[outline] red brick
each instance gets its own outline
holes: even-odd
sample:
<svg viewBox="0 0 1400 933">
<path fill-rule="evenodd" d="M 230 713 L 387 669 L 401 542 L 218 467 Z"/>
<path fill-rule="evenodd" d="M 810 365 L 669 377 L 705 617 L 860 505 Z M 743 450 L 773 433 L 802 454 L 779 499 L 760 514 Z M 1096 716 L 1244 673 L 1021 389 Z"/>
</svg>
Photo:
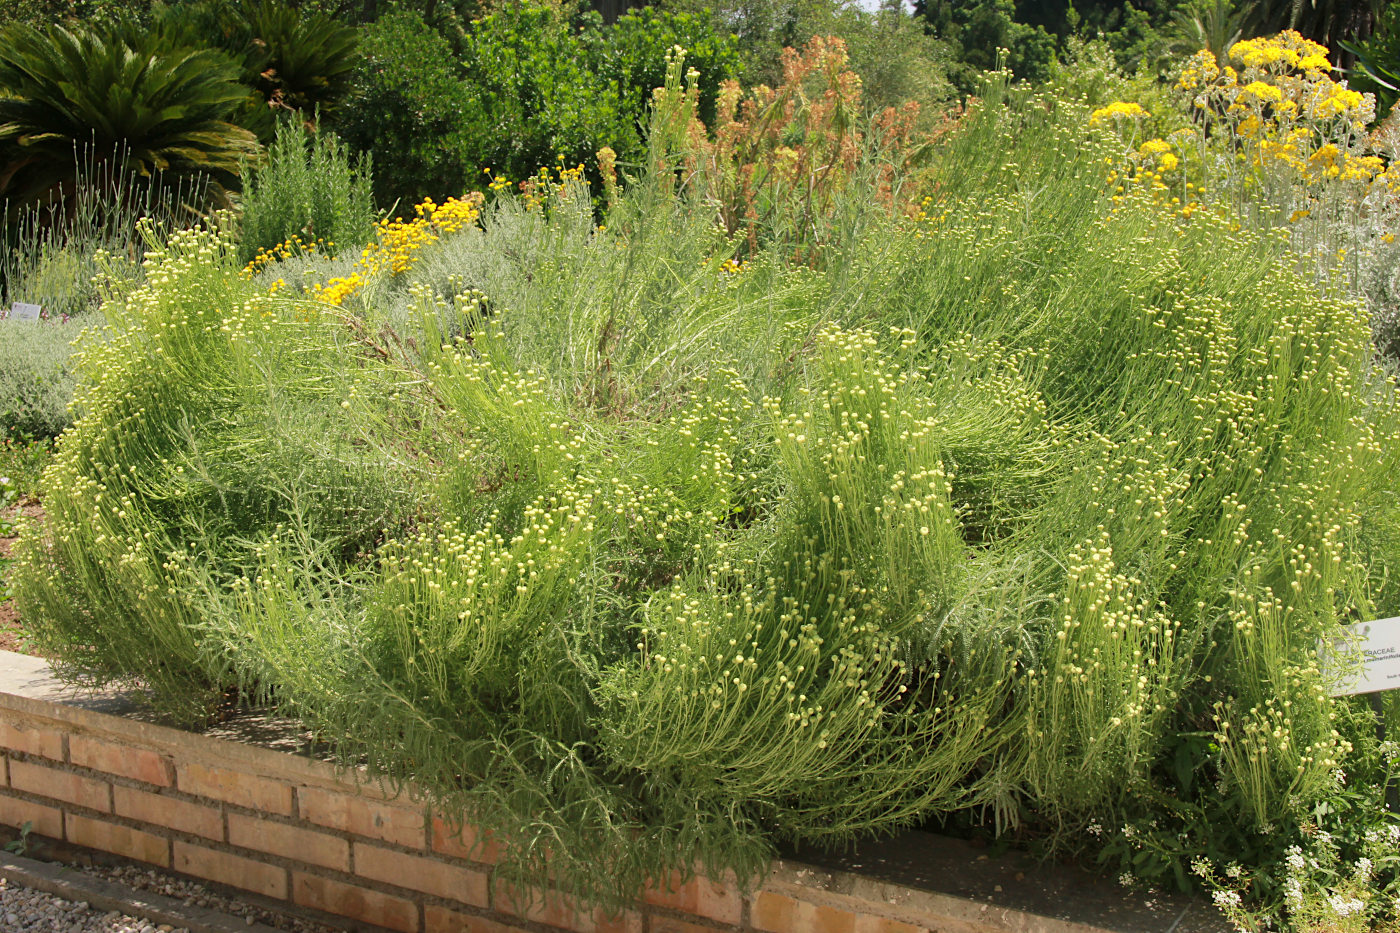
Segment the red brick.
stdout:
<svg viewBox="0 0 1400 933">
<path fill-rule="evenodd" d="M 170 843 L 166 838 L 122 825 L 115 824 L 67 813 L 65 817 L 67 842 L 166 867 L 170 867 Z"/>
<path fill-rule="evenodd" d="M 49 798 L 63 801 L 102 812 L 110 812 L 110 786 L 104 782 L 29 762 L 10 761 L 10 781 L 13 788 Z"/>
<path fill-rule="evenodd" d="M 285 783 L 232 770 L 192 763 L 177 765 L 177 785 L 180 790 L 193 795 L 211 798 L 255 810 L 289 816 L 292 812 L 292 788 Z"/>
<path fill-rule="evenodd" d="M 61 761 L 63 756 L 62 747 L 62 732 L 25 723 L 0 722 L 0 748 Z"/>
<path fill-rule="evenodd" d="M 479 907 L 488 906 L 486 877 L 483 873 L 421 856 L 410 855 L 357 842 L 354 847 L 355 857 L 355 872 L 364 877 Z"/>
<path fill-rule="evenodd" d="M 62 811 L 58 809 L 6 796 L 0 796 L 0 824 L 19 829 L 27 822 L 32 824 L 31 831 L 45 837 L 57 840 L 63 839 Z"/>
<path fill-rule="evenodd" d="M 345 840 L 328 834 L 237 814 L 228 814 L 228 840 L 230 844 L 282 856 L 295 861 L 348 872 L 349 866 L 350 844 Z"/>
<path fill-rule="evenodd" d="M 418 907 L 411 901 L 391 895 L 300 872 L 292 872 L 294 899 L 295 904 L 352 918 L 407 933 L 417 933 L 419 926 Z"/>
<path fill-rule="evenodd" d="M 355 795 L 302 786 L 298 791 L 299 813 L 302 818 L 323 826 L 412 848 L 423 848 L 425 840 L 424 810 L 383 803 Z"/>
<path fill-rule="evenodd" d="M 537 922 L 560 927 L 578 933 L 640 933 L 642 928 L 641 915 L 634 911 L 624 911 L 620 915 L 610 914 L 601 909 L 589 909 L 578 906 L 570 898 L 552 893 L 546 895 L 541 892 L 518 890 L 507 882 L 495 881 L 493 905 L 498 912 Z"/>
<path fill-rule="evenodd" d="M 69 762 L 75 765 L 122 776 L 150 784 L 166 787 L 173 786 L 174 770 L 170 759 L 153 751 L 112 743 L 86 736 L 72 735 L 69 741 Z"/>
<path fill-rule="evenodd" d="M 761 891 L 754 900 L 750 924 L 755 928 L 772 933 L 851 933 L 856 933 L 857 914 L 838 908 L 801 901 L 768 891 Z"/>
<path fill-rule="evenodd" d="M 283 868 L 254 860 L 175 840 L 173 869 L 185 874 L 249 891 L 285 901 L 288 895 L 287 873 Z"/>
<path fill-rule="evenodd" d="M 218 841 L 223 841 L 223 815 L 215 806 L 193 803 L 165 795 L 152 793 L 115 784 L 113 788 L 115 811 L 118 815 Z"/>
<path fill-rule="evenodd" d="M 426 905 L 424 911 L 424 933 L 528 933 L 521 928 L 504 924 L 487 918 L 462 913 L 435 905 Z"/>
<path fill-rule="evenodd" d="M 650 888 L 642 895 L 645 903 L 672 908 L 684 913 L 735 925 L 740 924 L 742 911 L 742 899 L 735 885 L 717 883 L 701 876 L 694 876 L 683 884 L 679 883 L 679 874 L 674 874 L 668 879 L 665 887 Z"/>
<path fill-rule="evenodd" d="M 500 860 L 499 845 L 487 836 L 478 834 L 475 828 L 468 824 L 462 827 L 461 833 L 456 832 L 441 818 L 435 815 L 432 819 L 431 828 L 431 847 L 434 852 L 487 864 L 497 864 Z"/>
</svg>

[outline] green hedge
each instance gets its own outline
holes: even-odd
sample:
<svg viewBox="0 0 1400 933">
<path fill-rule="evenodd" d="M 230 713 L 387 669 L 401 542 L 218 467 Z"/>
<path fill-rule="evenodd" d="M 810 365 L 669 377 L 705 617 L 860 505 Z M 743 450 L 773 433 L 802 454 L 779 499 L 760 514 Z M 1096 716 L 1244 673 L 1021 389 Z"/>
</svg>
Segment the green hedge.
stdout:
<svg viewBox="0 0 1400 933">
<path fill-rule="evenodd" d="M 512 4 L 474 23 L 456 57 L 452 44 L 411 12 L 395 12 L 366 27 L 360 48 L 363 57 L 337 128 L 353 146 L 374 153 L 379 203 L 399 203 L 401 212 L 427 195 L 439 200 L 485 186 L 484 170 L 520 182 L 542 167 L 587 165 L 596 174 L 596 152 L 611 146 L 624 166 L 635 166 L 642 154 L 642 130 L 652 90 L 664 82 L 666 56 L 675 45 L 687 49 L 687 63 L 698 70 L 703 106 L 712 114 L 719 83 L 732 75 L 738 61 L 732 38 L 718 35 L 707 18 L 647 10 L 620 18 L 615 26 L 605 28 L 595 14 L 570 15 L 544 4 Z"/>
</svg>

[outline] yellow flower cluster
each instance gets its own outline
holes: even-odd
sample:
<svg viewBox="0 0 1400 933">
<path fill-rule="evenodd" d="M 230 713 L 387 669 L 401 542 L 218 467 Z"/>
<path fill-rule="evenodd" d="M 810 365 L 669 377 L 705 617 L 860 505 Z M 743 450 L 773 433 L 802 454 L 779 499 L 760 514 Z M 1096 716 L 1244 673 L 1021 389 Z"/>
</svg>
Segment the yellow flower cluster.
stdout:
<svg viewBox="0 0 1400 933">
<path fill-rule="evenodd" d="M 422 249 L 439 240 L 441 236 L 456 233 L 473 224 L 479 216 L 485 198 L 479 192 L 473 192 L 462 198 L 451 198 L 439 205 L 430 198 L 415 207 L 415 217 L 411 220 L 383 220 L 376 225 L 375 238 L 362 252 L 350 276 L 332 278 L 323 285 L 312 286 L 319 301 L 338 306 L 374 279 L 384 275 L 399 276 L 412 267 Z"/>
<path fill-rule="evenodd" d="M 1304 37 L 1296 31 L 1289 30 L 1272 37 L 1263 37 L 1241 41 L 1234 44 L 1229 51 L 1231 60 L 1243 67 L 1255 71 L 1281 73 L 1302 72 L 1324 77 L 1332 68 L 1325 47 Z"/>
<path fill-rule="evenodd" d="M 1334 80 L 1326 49 L 1291 30 L 1278 35 L 1236 42 L 1229 50 L 1229 64 L 1221 65 L 1207 49 L 1197 53 L 1184 65 L 1175 89 L 1188 95 L 1199 125 L 1222 125 L 1230 132 L 1226 142 L 1247 169 L 1276 176 L 1280 168 L 1289 182 L 1299 184 L 1313 197 L 1315 186 L 1335 182 L 1362 186 L 1360 197 L 1377 185 L 1400 191 L 1400 172 L 1387 170 L 1384 160 L 1368 152 L 1364 134 L 1375 117 L 1375 97 L 1350 89 L 1344 81 Z"/>
<path fill-rule="evenodd" d="M 245 278 L 250 278 L 271 263 L 309 254 L 329 255 L 335 246 L 334 241 L 325 241 L 320 238 L 310 241 L 304 241 L 299 234 L 293 236 L 271 248 L 260 249 L 254 257 L 241 271 Z"/>
<path fill-rule="evenodd" d="M 1180 159 L 1172 150 L 1172 145 L 1164 139 L 1152 139 L 1143 143 L 1138 150 L 1138 155 L 1145 160 L 1155 160 L 1156 165 L 1160 172 L 1172 172 L 1180 165 Z"/>
<path fill-rule="evenodd" d="M 1269 132 L 1270 125 L 1287 129 L 1296 119 L 1316 122 L 1345 121 L 1343 129 L 1364 130 L 1375 118 L 1375 97 L 1352 90 L 1343 82 L 1334 80 L 1325 48 L 1290 30 L 1274 36 L 1237 42 L 1229 49 L 1229 65 L 1220 66 L 1211 52 L 1202 49 L 1185 64 L 1175 88 L 1192 94 L 1195 110 L 1225 115 L 1237 123 L 1247 124 L 1251 136 Z"/>
<path fill-rule="evenodd" d="M 1177 90 L 1192 91 L 1212 85 L 1224 78 L 1231 84 L 1237 83 L 1238 76 L 1234 69 L 1228 66 L 1222 68 L 1217 62 L 1215 55 L 1203 48 L 1191 57 L 1183 68 L 1176 86 Z"/>
<path fill-rule="evenodd" d="M 482 201 L 480 195 L 470 196 L 462 199 L 451 198 L 442 205 L 437 205 L 430 197 L 414 209 L 419 219 L 425 219 L 435 228 L 442 233 L 455 233 L 474 223 L 478 216 Z"/>
<path fill-rule="evenodd" d="M 342 305 L 346 298 L 358 291 L 366 283 L 363 275 L 357 272 L 345 277 L 333 277 L 323 286 L 318 284 L 313 286 L 313 291 L 319 301 L 338 306 Z"/>
<path fill-rule="evenodd" d="M 585 167 L 581 163 L 573 168 L 564 168 L 561 157 L 559 162 L 552 170 L 548 167 L 543 167 L 534 175 L 520 184 L 524 202 L 529 210 L 541 210 L 549 199 L 557 199 L 566 203 L 570 198 L 569 187 L 582 182 Z"/>
<path fill-rule="evenodd" d="M 1091 125 L 1098 125 L 1110 121 L 1116 122 L 1121 119 L 1144 119 L 1151 115 L 1142 106 L 1134 102 L 1117 101 L 1096 110 L 1091 114 L 1090 121 Z"/>
</svg>

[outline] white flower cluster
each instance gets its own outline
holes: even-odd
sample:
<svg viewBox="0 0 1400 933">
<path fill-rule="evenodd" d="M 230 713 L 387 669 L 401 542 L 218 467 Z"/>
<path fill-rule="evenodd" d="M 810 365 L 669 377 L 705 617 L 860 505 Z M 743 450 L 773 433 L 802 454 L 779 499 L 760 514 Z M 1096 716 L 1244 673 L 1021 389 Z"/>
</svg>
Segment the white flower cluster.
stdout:
<svg viewBox="0 0 1400 933">
<path fill-rule="evenodd" d="M 1365 909 L 1365 902 L 1358 898 L 1350 897 L 1340 894 L 1336 894 L 1329 897 L 1329 903 L 1336 915 L 1342 918 L 1362 913 Z"/>
</svg>

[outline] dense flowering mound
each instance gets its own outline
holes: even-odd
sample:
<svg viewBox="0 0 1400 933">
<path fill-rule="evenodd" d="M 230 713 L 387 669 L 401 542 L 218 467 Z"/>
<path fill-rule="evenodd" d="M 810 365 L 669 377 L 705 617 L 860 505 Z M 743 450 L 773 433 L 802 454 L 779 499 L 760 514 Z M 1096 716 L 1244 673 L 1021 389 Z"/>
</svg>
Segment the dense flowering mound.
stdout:
<svg viewBox="0 0 1400 933">
<path fill-rule="evenodd" d="M 49 473 L 49 523 L 22 546 L 18 597 L 44 646 L 74 679 L 139 683 L 163 706 L 201 716 L 230 688 L 279 703 L 379 772 L 415 782 L 496 830 L 516 866 L 595 897 L 624 896 L 668 868 L 754 871 L 779 843 L 836 842 L 933 818 L 977 818 L 999 831 L 1063 840 L 1124 824 L 1097 843 L 1146 879 L 1185 878 L 1192 855 L 1278 856 L 1335 790 L 1334 770 L 1364 768 L 1375 740 L 1330 693 L 1314 647 L 1342 624 L 1394 612 L 1400 410 L 1357 306 L 1322 296 L 1290 264 L 1279 241 L 1205 212 L 1184 218 L 1144 190 L 1114 191 L 1102 169 L 1117 140 L 1089 127 L 1089 107 L 1034 97 L 1011 103 L 997 88 L 926 157 L 926 187 L 871 195 L 881 185 L 914 185 L 877 153 L 854 152 L 825 190 L 824 227 L 793 249 L 811 209 L 798 192 L 766 200 L 763 226 L 716 224 L 733 180 L 682 118 L 653 138 L 652 171 L 616 190 L 601 226 L 578 178 L 563 178 L 449 226 L 427 205 L 410 263 L 376 267 L 345 304 L 270 288 L 277 267 L 242 276 L 217 230 L 178 237 L 151 257 L 144 287 L 111 291 L 108 338 L 86 346 L 76 422 Z"/>
</svg>

